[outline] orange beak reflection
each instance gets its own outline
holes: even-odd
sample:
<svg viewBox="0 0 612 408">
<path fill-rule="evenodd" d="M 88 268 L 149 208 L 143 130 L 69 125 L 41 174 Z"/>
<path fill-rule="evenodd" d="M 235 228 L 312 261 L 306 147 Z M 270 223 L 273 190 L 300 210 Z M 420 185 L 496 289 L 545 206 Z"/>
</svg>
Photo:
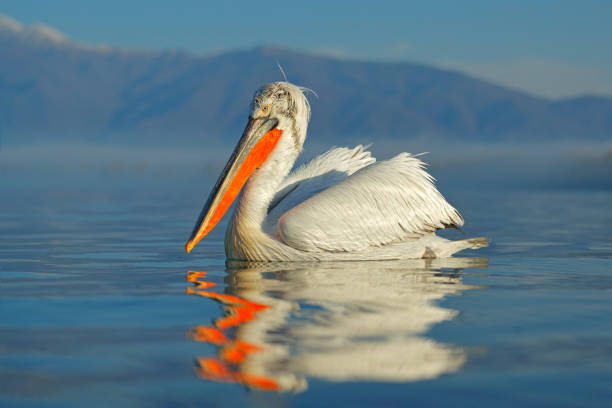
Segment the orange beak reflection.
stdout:
<svg viewBox="0 0 612 408">
<path fill-rule="evenodd" d="M 202 379 L 225 382 L 231 382 L 245 385 L 251 388 L 272 391 L 280 391 L 281 387 L 278 382 L 271 378 L 249 373 L 242 364 L 246 362 L 252 354 L 265 351 L 264 347 L 242 341 L 237 336 L 237 330 L 226 334 L 229 329 L 236 328 L 255 319 L 257 314 L 268 308 L 268 305 L 256 303 L 240 297 L 204 290 L 216 285 L 206 280 L 206 273 L 202 271 L 187 271 L 187 281 L 194 284 L 195 288 L 187 288 L 187 293 L 210 298 L 225 304 L 226 316 L 215 320 L 215 327 L 199 326 L 194 327 L 187 333 L 188 337 L 194 340 L 214 344 L 220 348 L 218 357 L 198 357 L 196 367 L 196 373 Z"/>
<path fill-rule="evenodd" d="M 277 119 L 263 118 L 255 119 L 251 117 L 238 144 L 215 185 L 197 221 L 190 238 L 186 245 L 186 250 L 188 254 L 200 240 L 213 229 L 227 211 L 252 173 L 263 164 L 274 149 L 283 132 L 276 127 L 278 123 Z"/>
</svg>

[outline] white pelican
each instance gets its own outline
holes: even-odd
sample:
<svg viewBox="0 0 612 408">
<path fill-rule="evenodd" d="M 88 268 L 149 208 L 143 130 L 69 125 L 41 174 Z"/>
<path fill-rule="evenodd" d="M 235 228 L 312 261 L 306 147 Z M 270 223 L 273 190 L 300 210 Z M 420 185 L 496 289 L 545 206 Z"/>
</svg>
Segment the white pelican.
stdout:
<svg viewBox="0 0 612 408">
<path fill-rule="evenodd" d="M 257 89 L 251 103 L 249 120 L 242 136 L 204 206 L 186 247 L 188 253 L 216 225 L 242 190 L 225 236 L 225 251 L 228 259 L 256 261 L 343 260 L 367 260 L 448 257 L 459 250 L 484 247 L 489 243 L 486 237 L 452 241 L 434 235 L 437 229 L 463 226 L 463 217 L 442 197 L 433 184 L 433 178 L 423 169 L 425 164 L 410 153 L 402 153 L 389 160 L 377 162 L 364 147 L 332 149 L 290 173 L 305 141 L 310 114 L 310 106 L 302 88 L 286 82 L 274 82 Z"/>
</svg>

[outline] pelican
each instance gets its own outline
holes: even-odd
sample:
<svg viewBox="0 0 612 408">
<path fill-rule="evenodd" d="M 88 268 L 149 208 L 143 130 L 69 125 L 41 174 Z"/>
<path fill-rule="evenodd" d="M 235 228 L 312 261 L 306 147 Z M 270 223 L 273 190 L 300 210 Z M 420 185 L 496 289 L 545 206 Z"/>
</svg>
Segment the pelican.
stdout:
<svg viewBox="0 0 612 408">
<path fill-rule="evenodd" d="M 305 261 L 370 260 L 448 257 L 462 249 L 486 247 L 489 239 L 479 238 L 450 241 L 434 234 L 439 229 L 462 226 L 464 221 L 458 211 L 449 204 L 433 185 L 433 177 L 424 170 L 425 164 L 413 155 L 403 152 L 389 160 L 377 162 L 363 146 L 333 148 L 290 173 L 304 143 L 310 116 L 310 105 L 304 93 L 306 89 L 287 82 L 275 82 L 263 86 L 256 91 L 250 105 L 250 114 L 243 134 L 208 198 L 186 245 L 187 253 L 215 227 L 237 197 L 237 203 L 225 234 L 225 249 L 227 260 L 266 261 Z"/>
</svg>

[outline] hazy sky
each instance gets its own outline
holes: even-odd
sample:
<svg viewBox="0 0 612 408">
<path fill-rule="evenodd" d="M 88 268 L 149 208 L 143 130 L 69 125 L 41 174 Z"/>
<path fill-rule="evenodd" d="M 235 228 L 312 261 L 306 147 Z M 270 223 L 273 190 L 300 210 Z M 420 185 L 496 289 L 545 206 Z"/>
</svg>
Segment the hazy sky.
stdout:
<svg viewBox="0 0 612 408">
<path fill-rule="evenodd" d="M 549 97 L 561 97 L 589 93 L 612 95 L 612 1 L 521 1 L 431 1 L 427 2 L 391 1 L 328 1 L 304 0 L 299 2 L 270 0 L 248 1 L 166 1 L 106 0 L 102 1 L 70 0 L 39 1 L 23 0 L 2 0 L 0 12 L 25 24 L 41 22 L 53 27 L 79 42 L 148 49 L 180 49 L 201 55 L 237 48 L 248 48 L 259 45 L 273 45 L 349 58 L 419 62 L 460 69 L 477 76 Z"/>
</svg>

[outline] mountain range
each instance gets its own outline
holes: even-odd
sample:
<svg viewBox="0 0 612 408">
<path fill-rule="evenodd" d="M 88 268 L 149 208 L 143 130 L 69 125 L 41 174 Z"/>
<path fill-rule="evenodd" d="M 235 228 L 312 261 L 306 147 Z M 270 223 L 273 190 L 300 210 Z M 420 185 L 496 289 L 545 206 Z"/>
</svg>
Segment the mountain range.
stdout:
<svg viewBox="0 0 612 408">
<path fill-rule="evenodd" d="M 22 145 L 71 141 L 86 143 L 173 145 L 202 145 L 209 142 L 233 144 L 246 122 L 251 95 L 262 83 L 283 80 L 277 64 L 282 66 L 290 81 L 313 90 L 309 97 L 312 107 L 311 133 L 320 138 L 334 137 L 341 140 L 361 136 L 374 140 L 392 140 L 422 137 L 493 142 L 581 140 L 609 140 L 612 135 L 612 98 L 588 96 L 559 100 L 551 100 L 499 86 L 458 72 L 419 64 L 359 61 L 347 60 L 271 47 L 228 52 L 203 57 L 177 51 L 151 52 L 79 44 L 44 24 L 26 27 L 0 15 L 0 136 L 4 143 Z"/>
</svg>

